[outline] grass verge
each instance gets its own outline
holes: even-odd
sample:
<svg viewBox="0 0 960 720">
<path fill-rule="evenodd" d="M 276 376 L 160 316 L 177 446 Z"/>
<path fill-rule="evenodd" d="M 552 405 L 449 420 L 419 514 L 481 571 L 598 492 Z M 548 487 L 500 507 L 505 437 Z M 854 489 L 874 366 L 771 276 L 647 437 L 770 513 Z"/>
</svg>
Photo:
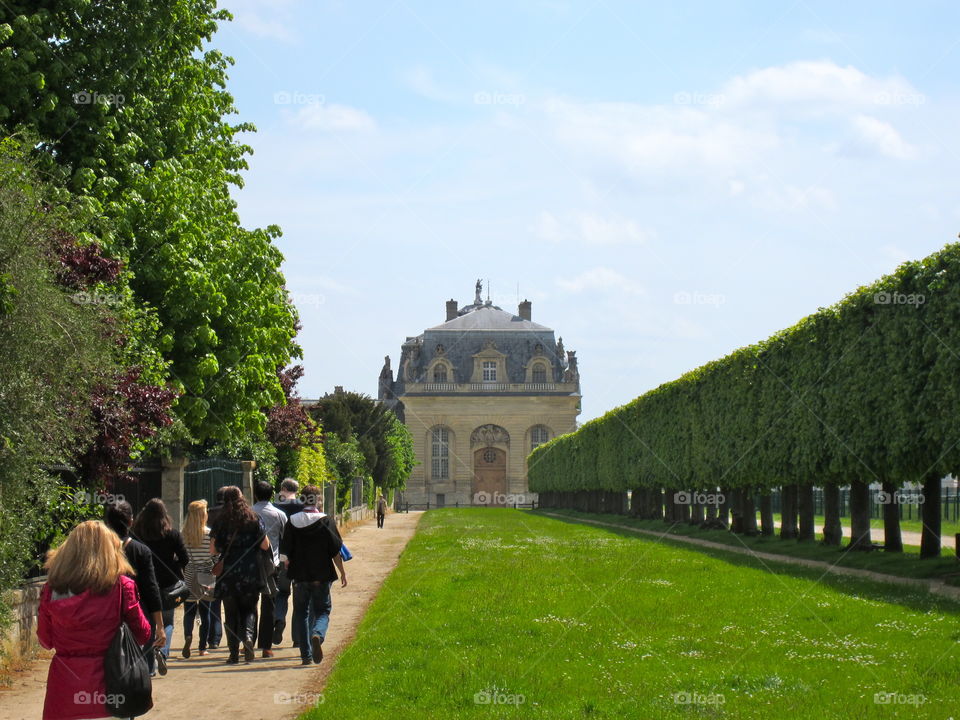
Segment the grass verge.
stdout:
<svg viewBox="0 0 960 720">
<path fill-rule="evenodd" d="M 827 718 L 949 717 L 960 700 L 958 643 L 960 631 L 959 605 L 914 589 L 843 577 L 820 578 L 822 572 L 725 554 L 723 558 L 613 529 L 598 528 L 521 511 L 489 509 L 448 509 L 429 512 L 361 624 L 355 642 L 341 656 L 324 692 L 324 702 L 302 716 L 311 720 L 366 718 L 685 718 L 693 717 L 822 719 Z"/>
</svg>

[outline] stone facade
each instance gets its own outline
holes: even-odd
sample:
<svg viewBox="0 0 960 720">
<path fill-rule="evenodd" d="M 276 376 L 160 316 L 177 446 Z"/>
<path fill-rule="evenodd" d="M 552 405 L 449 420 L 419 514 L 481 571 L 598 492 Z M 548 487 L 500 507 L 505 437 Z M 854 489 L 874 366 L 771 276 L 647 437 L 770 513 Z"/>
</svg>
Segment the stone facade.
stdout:
<svg viewBox="0 0 960 720">
<path fill-rule="evenodd" d="M 575 431 L 580 407 L 580 381 L 575 352 L 566 352 L 550 328 L 531 322 L 532 304 L 521 302 L 516 316 L 480 299 L 479 282 L 474 303 L 459 310 L 457 301 L 446 302 L 446 321 L 405 340 L 395 380 L 388 355 L 379 377 L 379 400 L 393 408 L 412 433 L 418 463 L 407 483 L 403 499 L 415 505 L 501 505 L 530 502 L 537 498 L 528 491 L 526 459 L 533 447 L 560 434 Z"/>
</svg>

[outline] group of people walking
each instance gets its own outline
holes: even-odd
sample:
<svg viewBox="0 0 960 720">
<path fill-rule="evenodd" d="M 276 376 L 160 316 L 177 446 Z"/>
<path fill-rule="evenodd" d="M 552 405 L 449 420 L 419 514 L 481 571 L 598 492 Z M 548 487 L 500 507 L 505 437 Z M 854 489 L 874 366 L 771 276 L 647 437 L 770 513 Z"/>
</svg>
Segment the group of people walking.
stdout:
<svg viewBox="0 0 960 720">
<path fill-rule="evenodd" d="M 293 594 L 292 640 L 299 649 L 303 666 L 321 662 L 329 620 L 332 583 L 339 579 L 343 588 L 348 584 L 340 550 L 345 550 L 334 519 L 322 513 L 322 491 L 313 485 L 300 489 L 292 478 L 282 482 L 279 502 L 273 502 L 273 486 L 263 481 L 254 486 L 255 505 L 249 505 L 238 486 L 221 487 L 212 508 L 202 499 L 189 504 L 182 532 L 175 529 L 162 499 L 151 499 L 134 518 L 131 505 L 123 500 L 106 506 L 103 520 L 80 523 L 47 558 L 47 581 L 41 594 L 38 635 L 42 647 L 57 650 L 50 665 L 43 720 L 76 720 L 106 717 L 104 662 L 107 649 L 123 621 L 142 648 L 151 675 L 166 675 L 171 649 L 176 608 L 183 604 L 183 659 L 192 657 L 194 631 L 199 618 L 198 656 L 204 656 L 217 649 L 225 635 L 228 651 L 227 664 L 252 663 L 258 648 L 264 658 L 273 657 L 273 647 L 282 642 L 289 599 Z"/>
</svg>

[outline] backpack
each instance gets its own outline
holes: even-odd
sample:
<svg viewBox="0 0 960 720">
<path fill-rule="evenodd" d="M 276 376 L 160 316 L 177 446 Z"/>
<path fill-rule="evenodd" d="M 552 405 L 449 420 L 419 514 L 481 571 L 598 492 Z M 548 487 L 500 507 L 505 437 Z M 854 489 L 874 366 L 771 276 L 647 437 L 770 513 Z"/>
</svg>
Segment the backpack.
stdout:
<svg viewBox="0 0 960 720">
<path fill-rule="evenodd" d="M 104 658 L 104 669 L 106 696 L 105 710 L 113 717 L 130 718 L 146 714 L 153 707 L 152 694 L 152 682 L 143 649 L 137 644 L 132 632 L 123 618 L 123 589 L 121 583 L 119 588 L 120 604 L 120 624 Z"/>
</svg>

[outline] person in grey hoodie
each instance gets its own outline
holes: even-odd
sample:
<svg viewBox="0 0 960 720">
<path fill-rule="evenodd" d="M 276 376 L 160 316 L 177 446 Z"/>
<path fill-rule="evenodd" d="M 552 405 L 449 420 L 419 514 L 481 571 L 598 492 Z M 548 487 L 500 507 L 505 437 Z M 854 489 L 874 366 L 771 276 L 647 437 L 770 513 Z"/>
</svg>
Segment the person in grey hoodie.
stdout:
<svg viewBox="0 0 960 720">
<path fill-rule="evenodd" d="M 340 552 L 343 543 L 334 520 L 319 509 L 318 504 L 322 504 L 321 490 L 315 486 L 306 486 L 302 494 L 304 509 L 291 517 L 282 537 L 280 547 L 280 560 L 286 567 L 293 586 L 293 625 L 300 628 L 300 649 L 302 664 L 320 663 L 323 656 L 322 645 L 329 623 L 329 616 L 332 608 L 331 589 L 333 582 L 339 578 L 342 587 L 346 587 L 347 581 Z"/>
</svg>

